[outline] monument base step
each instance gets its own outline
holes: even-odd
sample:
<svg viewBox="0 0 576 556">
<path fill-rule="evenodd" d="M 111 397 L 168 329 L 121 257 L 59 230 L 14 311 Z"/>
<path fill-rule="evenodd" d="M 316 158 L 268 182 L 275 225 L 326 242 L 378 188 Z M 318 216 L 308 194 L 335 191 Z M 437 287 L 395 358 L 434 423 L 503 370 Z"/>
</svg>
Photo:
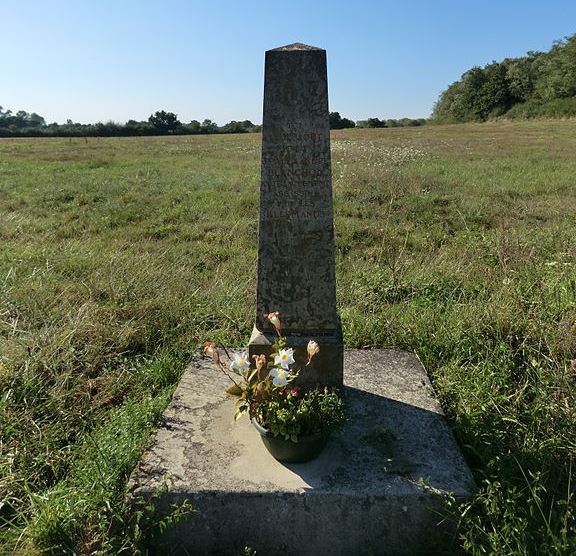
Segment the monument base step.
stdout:
<svg viewBox="0 0 576 556">
<path fill-rule="evenodd" d="M 323 453 L 314 461 L 302 464 L 281 464 L 272 458 L 245 417 L 233 423 L 234 404 L 222 394 L 229 381 L 207 360 L 193 363 L 184 374 L 151 447 L 131 479 L 131 497 L 155 498 L 155 511 L 159 517 L 169 513 L 171 505 L 189 501 L 196 510 L 166 529 L 155 548 L 157 554 L 240 555 L 249 546 L 258 556 L 279 555 L 349 555 L 444 554 L 454 542 L 454 527 L 445 503 L 447 494 L 461 500 L 472 495 L 474 482 L 438 404 L 424 368 L 414 354 L 393 350 L 346 350 L 344 357 L 344 388 L 350 417 L 343 429 L 333 435 Z"/>
</svg>

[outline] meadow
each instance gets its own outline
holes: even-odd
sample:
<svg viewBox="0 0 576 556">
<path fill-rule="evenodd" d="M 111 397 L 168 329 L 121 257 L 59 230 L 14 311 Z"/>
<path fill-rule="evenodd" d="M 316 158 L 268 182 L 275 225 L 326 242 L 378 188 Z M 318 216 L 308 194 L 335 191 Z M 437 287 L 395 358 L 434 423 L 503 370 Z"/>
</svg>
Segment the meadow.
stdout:
<svg viewBox="0 0 576 556">
<path fill-rule="evenodd" d="M 229 346 L 246 345 L 252 327 L 255 297 L 260 135 L 246 135 L 87 139 L 0 139 L 0 554 L 92 554 L 145 553 L 146 538 L 157 528 L 124 504 L 126 481 L 186 366 L 207 338 Z M 424 363 L 479 487 L 473 500 L 446 508 L 457 516 L 461 551 L 468 554 L 575 554 L 576 548 L 575 469 L 576 431 L 576 121 L 530 121 L 332 132 L 332 148 L 338 301 L 347 348 L 395 347 L 414 350 Z"/>
</svg>

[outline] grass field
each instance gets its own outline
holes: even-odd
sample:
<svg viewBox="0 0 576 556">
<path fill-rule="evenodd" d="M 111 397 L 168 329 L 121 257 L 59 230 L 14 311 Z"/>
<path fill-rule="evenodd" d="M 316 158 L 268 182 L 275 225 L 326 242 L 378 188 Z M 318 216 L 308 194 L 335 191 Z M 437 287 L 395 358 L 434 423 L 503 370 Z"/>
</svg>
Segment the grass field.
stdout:
<svg viewBox="0 0 576 556">
<path fill-rule="evenodd" d="M 186 365 L 207 337 L 228 345 L 245 345 L 252 327 L 255 295 L 260 135 L 155 138 L 0 140 L 0 554 L 130 554 L 145 546 L 144 526 L 123 503 L 127 478 Z M 479 486 L 475 498 L 457 511 L 462 550 L 471 554 L 572 554 L 576 552 L 574 461 L 576 453 L 576 121 L 548 121 L 334 132 L 332 139 L 338 297 L 347 347 L 363 348 L 396 346 L 415 350 L 424 362 Z"/>
</svg>

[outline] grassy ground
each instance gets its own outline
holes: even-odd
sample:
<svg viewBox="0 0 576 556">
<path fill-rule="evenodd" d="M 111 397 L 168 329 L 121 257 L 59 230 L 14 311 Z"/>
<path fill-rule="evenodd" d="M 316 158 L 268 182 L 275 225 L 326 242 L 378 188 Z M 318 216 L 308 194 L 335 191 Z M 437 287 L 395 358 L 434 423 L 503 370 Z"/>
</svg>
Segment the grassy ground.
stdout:
<svg viewBox="0 0 576 556">
<path fill-rule="evenodd" d="M 207 337 L 229 345 L 245 345 L 252 325 L 255 281 L 260 137 L 255 135 L 168 138 L 0 140 L 0 464 L 0 553 L 127 553 L 136 551 L 143 525 L 124 508 L 123 496 L 127 477 L 186 364 Z M 416 350 L 426 366 L 480 488 L 473 501 L 459 509 L 462 550 L 472 554 L 573 554 L 576 550 L 576 522 L 573 460 L 576 452 L 576 121 L 509 123 L 335 132 L 332 143 L 339 303 L 347 347 L 397 346 Z"/>
</svg>

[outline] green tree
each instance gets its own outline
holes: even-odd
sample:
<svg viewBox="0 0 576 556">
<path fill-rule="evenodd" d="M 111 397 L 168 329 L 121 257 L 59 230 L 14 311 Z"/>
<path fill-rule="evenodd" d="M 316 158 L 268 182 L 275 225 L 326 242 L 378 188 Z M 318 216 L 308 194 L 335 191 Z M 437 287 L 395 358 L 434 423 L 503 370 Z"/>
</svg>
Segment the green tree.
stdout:
<svg viewBox="0 0 576 556">
<path fill-rule="evenodd" d="M 338 129 L 353 128 L 356 124 L 351 120 L 346 118 L 342 118 L 338 112 L 331 112 L 329 115 L 329 119 L 330 129 Z"/>
<path fill-rule="evenodd" d="M 576 95 L 576 34 L 572 37 L 556 42 L 548 53 L 539 60 L 539 74 L 536 86 L 536 92 L 542 100 L 547 101 L 559 98 L 568 98 Z"/>
<path fill-rule="evenodd" d="M 45 118 L 34 112 L 29 115 L 29 119 L 28 124 L 30 127 L 37 128 L 41 128 L 46 127 L 46 123 Z"/>
<path fill-rule="evenodd" d="M 330 112 L 329 115 L 329 125 L 330 129 L 341 129 L 341 123 L 342 119 L 339 113 L 337 112 Z"/>
<path fill-rule="evenodd" d="M 490 117 L 503 114 L 513 105 L 513 98 L 509 89 L 506 64 L 494 62 L 482 68 L 474 67 L 464 73 L 459 81 L 452 84 L 440 97 L 434 108 L 433 117 L 437 119 L 460 122 L 471 121 L 484 121 Z"/>
<path fill-rule="evenodd" d="M 366 127 L 371 128 L 385 128 L 386 126 L 386 122 L 374 117 L 375 118 L 368 118 Z"/>
<path fill-rule="evenodd" d="M 192 120 L 189 124 L 185 125 L 189 133 L 194 134 L 199 134 L 201 131 L 201 126 L 200 122 L 196 120 Z"/>
<path fill-rule="evenodd" d="M 526 56 L 492 63 L 482 67 L 474 67 L 464 73 L 460 79 L 449 86 L 440 96 L 434 107 L 433 120 L 451 122 L 482 121 L 505 114 L 515 117 L 556 116 L 576 115 L 576 34 L 555 43 L 549 52 L 528 52 Z"/>
<path fill-rule="evenodd" d="M 543 55 L 541 52 L 529 52 L 527 56 L 513 59 L 508 59 L 503 62 L 506 66 L 509 91 L 514 100 L 518 102 L 524 102 L 528 100 L 532 97 L 540 71 L 540 61 Z"/>
<path fill-rule="evenodd" d="M 127 121 L 124 127 L 125 129 L 125 135 L 147 135 L 151 133 L 154 129 L 152 125 L 148 122 L 144 121 L 136 121 L 131 119 Z"/>
<path fill-rule="evenodd" d="M 485 66 L 483 70 L 484 76 L 484 81 L 478 93 L 476 103 L 476 111 L 478 118 L 483 121 L 491 117 L 502 115 L 514 104 L 513 97 L 510 92 L 507 74 L 507 68 L 505 64 L 493 62 L 492 64 Z"/>
<path fill-rule="evenodd" d="M 178 130 L 182 125 L 178 119 L 176 114 L 162 110 L 157 112 L 149 117 L 148 121 L 152 125 L 154 129 L 161 133 L 172 133 Z"/>
<path fill-rule="evenodd" d="M 200 129 L 201 133 L 207 134 L 211 134 L 219 132 L 218 131 L 218 127 L 216 123 L 209 119 L 205 119 L 202 123 Z"/>
</svg>

